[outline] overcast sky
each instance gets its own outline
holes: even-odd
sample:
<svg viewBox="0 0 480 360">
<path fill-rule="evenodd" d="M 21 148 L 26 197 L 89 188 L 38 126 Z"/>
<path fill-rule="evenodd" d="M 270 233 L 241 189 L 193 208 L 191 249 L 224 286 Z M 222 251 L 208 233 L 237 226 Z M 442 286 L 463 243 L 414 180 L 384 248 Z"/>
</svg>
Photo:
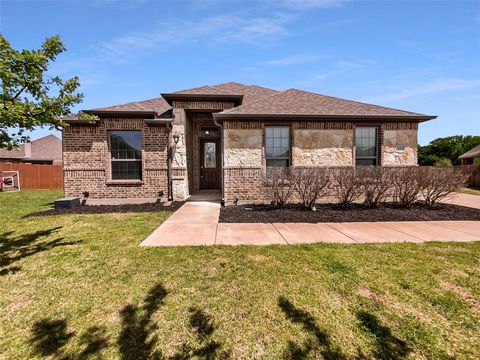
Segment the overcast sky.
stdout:
<svg viewBox="0 0 480 360">
<path fill-rule="evenodd" d="M 460 134 L 480 135 L 480 1 L 384 1 L 378 2 L 325 0 L 223 1 L 84 0 L 43 1 L 0 0 L 0 31 L 15 48 L 38 48 L 46 37 L 59 34 L 68 49 L 51 68 L 51 72 L 66 78 L 76 75 L 80 77 L 85 101 L 73 111 L 157 97 L 162 93 L 209 84 L 234 81 L 280 89 L 294 88 L 428 114 L 438 115 L 439 119 L 420 125 L 419 144 L 425 144 L 438 137 Z M 33 132 L 32 139 L 51 132 L 45 129 Z"/>
</svg>

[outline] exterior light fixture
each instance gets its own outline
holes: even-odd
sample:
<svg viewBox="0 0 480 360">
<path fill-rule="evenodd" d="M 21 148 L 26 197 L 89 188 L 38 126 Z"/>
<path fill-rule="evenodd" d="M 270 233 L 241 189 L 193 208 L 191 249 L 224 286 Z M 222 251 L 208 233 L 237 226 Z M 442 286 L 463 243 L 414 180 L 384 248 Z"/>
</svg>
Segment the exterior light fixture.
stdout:
<svg viewBox="0 0 480 360">
<path fill-rule="evenodd" d="M 178 144 L 180 136 L 178 134 L 174 134 L 176 135 L 173 135 L 173 139 L 175 144 Z"/>
<path fill-rule="evenodd" d="M 209 130 L 205 130 L 205 135 L 208 136 L 209 136 L 210 132 L 209 134 Z"/>
</svg>

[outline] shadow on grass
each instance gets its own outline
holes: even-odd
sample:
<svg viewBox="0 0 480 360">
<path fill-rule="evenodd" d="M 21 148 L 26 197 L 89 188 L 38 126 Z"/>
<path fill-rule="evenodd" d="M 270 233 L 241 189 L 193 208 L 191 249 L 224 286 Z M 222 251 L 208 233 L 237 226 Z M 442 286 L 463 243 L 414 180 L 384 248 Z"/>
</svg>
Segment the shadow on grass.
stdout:
<svg viewBox="0 0 480 360">
<path fill-rule="evenodd" d="M 197 346 L 192 346 L 184 343 L 176 354 L 171 357 L 171 360 L 204 359 L 231 359 L 231 351 L 229 350 L 222 349 L 223 345 L 212 338 L 216 329 L 213 317 L 197 307 L 193 307 L 189 309 L 190 314 L 189 319 L 189 328 L 196 337 L 198 342 Z"/>
<path fill-rule="evenodd" d="M 289 341 L 284 356 L 285 359 L 303 359 L 313 357 L 320 354 L 324 359 L 346 359 L 346 357 L 338 347 L 331 344 L 329 333 L 317 325 L 314 317 L 308 312 L 298 308 L 289 301 L 286 297 L 280 296 L 278 300 L 278 305 L 285 315 L 287 319 L 293 323 L 301 325 L 302 327 L 310 336 L 303 344 L 298 344 L 292 341 Z"/>
<path fill-rule="evenodd" d="M 67 322 L 63 319 L 58 319 L 54 320 L 50 319 L 44 319 L 35 323 L 32 328 L 32 332 L 30 342 L 32 343 L 35 354 L 43 357 L 52 356 L 59 358 L 63 357 L 63 351 L 62 349 L 72 337 L 76 333 L 67 331 Z"/>
<path fill-rule="evenodd" d="M 375 338 L 375 343 L 376 347 L 374 357 L 378 359 L 405 359 L 411 350 L 407 345 L 405 341 L 393 335 L 390 328 L 381 324 L 378 318 L 373 314 L 363 310 L 359 310 L 356 315 L 361 324 L 362 328 L 369 333 Z"/>
<path fill-rule="evenodd" d="M 13 231 L 6 232 L 0 235 L 0 275 L 6 275 L 18 272 L 21 268 L 17 266 L 7 267 L 17 261 L 41 252 L 47 251 L 59 246 L 75 245 L 82 241 L 64 241 L 64 238 L 58 238 L 54 240 L 46 241 L 40 241 L 47 238 L 60 229 L 62 227 L 57 227 L 49 229 L 37 231 L 32 233 L 15 236 Z"/>
<path fill-rule="evenodd" d="M 155 349 L 158 340 L 157 336 L 153 335 L 157 328 L 156 324 L 152 320 L 153 314 L 158 310 L 160 306 L 164 304 L 164 300 L 168 292 L 161 284 L 156 284 L 149 292 L 144 300 L 143 308 L 130 304 L 125 306 L 120 313 L 122 321 L 121 325 L 122 327 L 117 343 L 121 354 L 121 359 L 125 360 L 136 359 L 161 359 L 162 355 L 161 351 Z"/>
</svg>

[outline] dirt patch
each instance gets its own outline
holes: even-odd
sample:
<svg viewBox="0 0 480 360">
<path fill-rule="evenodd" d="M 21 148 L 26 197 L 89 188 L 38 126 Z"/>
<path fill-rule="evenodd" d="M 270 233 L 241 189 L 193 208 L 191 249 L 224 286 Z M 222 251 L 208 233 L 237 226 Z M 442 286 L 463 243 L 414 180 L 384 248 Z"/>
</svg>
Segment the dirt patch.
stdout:
<svg viewBox="0 0 480 360">
<path fill-rule="evenodd" d="M 480 301 L 466 290 L 463 288 L 457 285 L 451 283 L 445 282 L 441 284 L 443 288 L 444 288 L 455 293 L 462 301 L 464 301 L 477 312 L 479 312 L 480 314 Z"/>
<path fill-rule="evenodd" d="M 283 208 L 278 208 L 271 205 L 252 205 L 230 206 L 221 208 L 219 222 L 224 223 L 297 223 L 342 222 L 368 222 L 391 221 L 417 221 L 470 220 L 480 221 L 480 210 L 456 205 L 446 204 L 441 204 L 433 208 L 427 208 L 422 203 L 417 203 L 408 208 L 404 208 L 394 204 L 385 204 L 378 208 L 371 208 L 362 204 L 354 204 L 347 210 L 336 204 L 324 204 L 318 205 L 315 212 L 304 208 L 299 205 L 289 205 Z"/>
<path fill-rule="evenodd" d="M 153 212 L 166 211 L 175 212 L 184 202 L 173 202 L 168 206 L 161 203 L 128 204 L 118 205 L 85 205 L 69 209 L 50 209 L 29 214 L 25 217 L 40 216 L 64 215 L 67 214 L 93 214 L 116 213 L 132 213 Z"/>
</svg>

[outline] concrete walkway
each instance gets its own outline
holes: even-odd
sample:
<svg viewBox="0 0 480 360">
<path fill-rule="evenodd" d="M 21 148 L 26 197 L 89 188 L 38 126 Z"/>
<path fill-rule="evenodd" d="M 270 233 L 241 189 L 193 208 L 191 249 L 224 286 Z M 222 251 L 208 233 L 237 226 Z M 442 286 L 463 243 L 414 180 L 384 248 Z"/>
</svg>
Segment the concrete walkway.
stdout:
<svg viewBox="0 0 480 360">
<path fill-rule="evenodd" d="M 457 205 L 480 209 L 480 196 L 476 195 L 460 193 L 455 193 L 443 201 L 445 203 Z"/>
<path fill-rule="evenodd" d="M 142 246 L 186 246 L 209 245 L 257 245 L 323 243 L 340 243 L 344 244 L 367 243 L 446 241 L 480 241 L 480 221 L 423 221 L 381 222 L 325 223 L 310 224 L 302 223 L 218 223 L 220 210 L 219 196 L 218 192 L 204 191 L 191 196 L 187 202 L 139 245 Z M 457 193 L 444 202 L 480 209 L 480 196 Z"/>
</svg>

